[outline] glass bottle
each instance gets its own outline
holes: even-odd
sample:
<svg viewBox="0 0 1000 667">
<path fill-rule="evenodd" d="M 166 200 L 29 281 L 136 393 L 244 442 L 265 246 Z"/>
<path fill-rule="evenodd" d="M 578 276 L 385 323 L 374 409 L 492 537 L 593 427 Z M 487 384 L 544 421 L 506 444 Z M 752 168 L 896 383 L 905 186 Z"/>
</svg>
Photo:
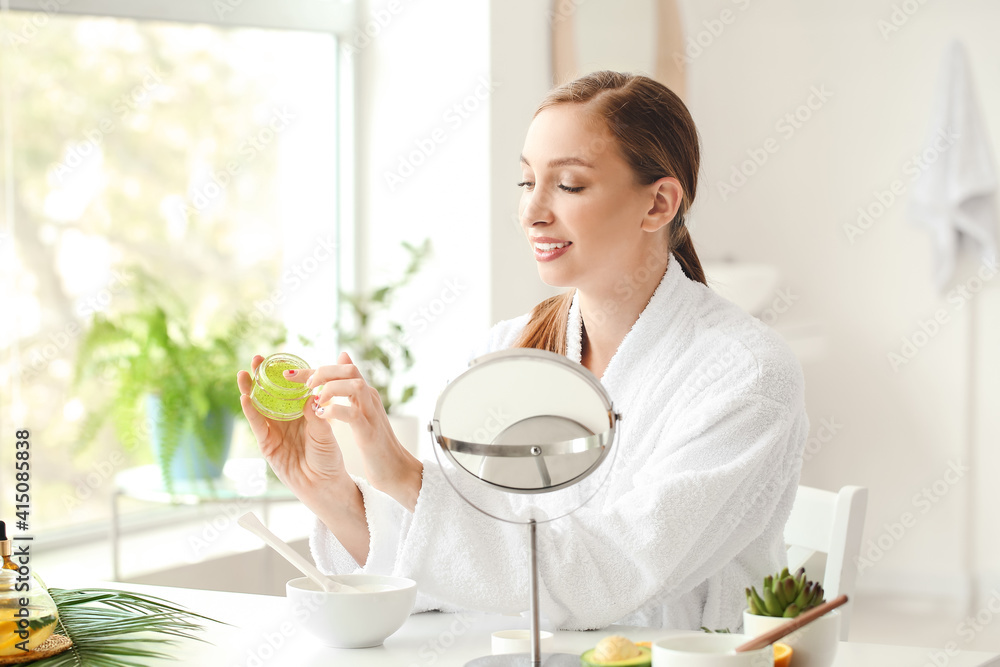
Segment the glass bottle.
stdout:
<svg viewBox="0 0 1000 667">
<path fill-rule="evenodd" d="M 7 537 L 6 530 L 6 523 L 0 520 L 0 555 L 2 555 L 2 565 L 0 569 L 13 570 L 15 571 L 19 569 L 17 564 L 12 561 L 11 556 L 12 551 L 11 540 Z"/>
<path fill-rule="evenodd" d="M 36 580 L 32 580 L 30 589 L 26 591 L 17 591 L 18 575 L 10 569 L 0 569 L 0 657 L 25 655 L 22 647 L 33 650 L 46 641 L 57 627 L 58 610 L 47 590 Z M 20 636 L 18 625 L 23 622 L 27 637 Z M 27 609 L 27 616 L 22 616 L 22 608 Z M 26 605 L 22 607 L 22 601 L 27 601 Z"/>
</svg>

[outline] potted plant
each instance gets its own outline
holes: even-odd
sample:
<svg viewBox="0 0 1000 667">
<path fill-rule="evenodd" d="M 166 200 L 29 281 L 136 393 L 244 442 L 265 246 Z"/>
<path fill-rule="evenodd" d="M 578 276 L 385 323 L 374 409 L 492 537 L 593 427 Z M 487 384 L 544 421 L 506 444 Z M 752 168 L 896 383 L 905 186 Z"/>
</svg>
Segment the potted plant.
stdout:
<svg viewBox="0 0 1000 667">
<path fill-rule="evenodd" d="M 276 346 L 285 340 L 284 326 L 269 322 L 250 327 L 244 318 L 235 317 L 209 335 L 194 336 L 183 305 L 161 282 L 139 271 L 134 306 L 111 314 L 96 313 L 82 339 L 78 353 L 74 385 L 79 390 L 95 386 L 98 390 L 86 394 L 102 396 L 101 404 L 90 412 L 81 429 L 80 444 L 85 447 L 109 421 L 118 439 L 127 447 L 149 445 L 161 467 L 165 484 L 171 490 L 176 479 L 211 479 L 220 477 L 230 446 L 234 416 L 241 413 L 238 393 L 233 390 L 234 376 L 245 356 L 250 337 Z"/>
<path fill-rule="evenodd" d="M 807 580 L 804 568 L 799 568 L 793 576 L 786 567 L 779 573 L 764 578 L 761 594 L 754 585 L 745 589 L 748 607 L 743 614 L 744 625 L 743 632 L 749 637 L 757 636 L 787 622 L 801 613 L 825 602 L 823 587 L 818 583 Z M 780 640 L 792 648 L 795 667 L 830 667 L 833 663 L 840 638 L 841 615 L 839 609 L 834 609 L 802 628 Z"/>
<path fill-rule="evenodd" d="M 349 352 L 367 382 L 378 391 L 383 405 L 398 439 L 410 451 L 416 455 L 418 433 L 416 417 L 399 415 L 398 409 L 412 399 L 416 390 L 416 385 L 401 382 L 401 375 L 412 368 L 414 361 L 406 332 L 402 324 L 389 317 L 389 310 L 399 290 L 406 286 L 421 269 L 431 253 L 430 241 L 426 240 L 418 246 L 403 241 L 402 246 L 407 251 L 408 259 L 401 276 L 393 282 L 365 291 L 340 293 L 342 312 L 335 326 L 340 347 Z M 335 435 L 345 451 L 345 464 L 353 473 L 362 474 L 362 467 L 351 445 L 350 429 L 339 422 L 334 422 Z"/>
</svg>

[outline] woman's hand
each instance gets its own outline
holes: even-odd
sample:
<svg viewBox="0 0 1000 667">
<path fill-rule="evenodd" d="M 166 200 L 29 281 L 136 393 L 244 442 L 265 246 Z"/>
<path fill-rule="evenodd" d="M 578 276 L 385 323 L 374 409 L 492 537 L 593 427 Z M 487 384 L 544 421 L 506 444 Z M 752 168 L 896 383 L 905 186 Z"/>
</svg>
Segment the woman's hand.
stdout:
<svg viewBox="0 0 1000 667">
<path fill-rule="evenodd" d="M 236 376 L 241 395 L 241 406 L 262 453 L 280 480 L 299 497 L 314 495 L 320 486 L 341 484 L 346 480 L 351 481 L 345 469 L 341 451 L 328 422 L 316 416 L 314 409 L 316 397 L 311 395 L 307 400 L 304 417 L 289 421 L 283 421 L 266 418 L 257 411 L 251 400 L 252 379 L 251 374 L 241 370 Z M 263 360 L 263 356 L 257 355 L 252 360 L 251 368 L 254 372 Z M 305 379 L 287 376 L 290 381 L 301 381 Z"/>
<path fill-rule="evenodd" d="M 422 464 L 403 447 L 393 432 L 378 392 L 366 382 L 348 354 L 344 352 L 339 356 L 337 364 L 299 371 L 291 379 L 299 381 L 301 376 L 307 377 L 306 386 L 313 388 L 323 385 L 317 401 L 314 417 L 320 420 L 336 419 L 349 424 L 364 464 L 366 478 L 377 489 L 389 495 L 411 511 L 415 508 L 422 482 Z M 349 399 L 349 405 L 333 403 L 333 397 L 343 397 Z"/>
<path fill-rule="evenodd" d="M 262 453 L 280 480 L 327 526 L 360 566 L 367 562 L 370 540 L 363 499 L 360 491 L 345 469 L 342 454 L 329 423 L 315 414 L 316 396 L 311 396 L 306 400 L 304 416 L 290 421 L 273 420 L 265 417 L 257 411 L 251 400 L 252 378 L 248 371 L 238 371 L 237 381 L 241 394 L 241 406 Z M 254 372 L 264 359 L 258 354 L 252 360 L 251 367 Z M 289 380 L 305 381 L 306 377 L 296 378 L 286 374 Z"/>
</svg>

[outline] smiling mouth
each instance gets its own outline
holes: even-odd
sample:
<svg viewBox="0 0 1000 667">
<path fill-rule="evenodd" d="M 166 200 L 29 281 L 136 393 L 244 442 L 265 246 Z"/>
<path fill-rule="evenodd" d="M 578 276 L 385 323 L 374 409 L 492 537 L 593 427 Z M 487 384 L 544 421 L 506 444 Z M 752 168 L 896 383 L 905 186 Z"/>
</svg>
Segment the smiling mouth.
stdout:
<svg viewBox="0 0 1000 667">
<path fill-rule="evenodd" d="M 572 246 L 572 242 L 560 242 L 552 243 L 534 242 L 534 257 L 536 261 L 543 262 L 554 261 L 569 251 Z"/>
</svg>

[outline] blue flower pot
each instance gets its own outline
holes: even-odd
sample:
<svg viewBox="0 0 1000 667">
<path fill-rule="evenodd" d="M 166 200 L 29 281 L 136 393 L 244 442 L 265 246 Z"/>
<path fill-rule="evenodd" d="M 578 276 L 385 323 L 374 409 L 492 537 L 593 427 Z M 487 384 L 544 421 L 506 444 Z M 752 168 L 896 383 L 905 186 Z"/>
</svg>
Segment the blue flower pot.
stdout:
<svg viewBox="0 0 1000 667">
<path fill-rule="evenodd" d="M 182 480 L 186 481 L 202 479 L 218 479 L 221 475 L 230 450 L 234 420 L 231 414 L 223 410 L 212 410 L 207 414 L 206 423 L 209 429 L 221 433 L 223 446 L 216 456 L 210 457 L 197 434 L 190 432 L 182 433 L 175 451 L 164 477 L 176 481 Z M 162 464 L 162 405 L 159 395 L 149 394 L 146 397 L 146 409 L 154 457 Z"/>
</svg>

